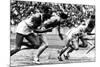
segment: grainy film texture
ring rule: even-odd
[[[73,63],[90,62],[94,62],[95,60],[95,5],[73,4],[60,3],[46,2],[29,1],[11,0],[10,5],[10,47],[11,47],[10,52],[10,58],[11,56],[10,62],[11,62],[10,66],[18,66],[16,67],[23,66],[32,66],[37,65],[52,64]]]

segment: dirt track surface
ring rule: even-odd
[[[62,57],[64,61],[58,61],[57,57],[58,55],[57,50],[62,48],[64,46],[64,42],[60,40],[58,36],[56,35],[48,35],[47,39],[48,37],[49,46],[43,53],[40,57],[40,64],[39,65],[50,64],[55,64],[70,63],[74,63],[89,62],[94,62],[95,60],[95,49],[93,50],[88,54],[86,54],[88,48],[82,48],[77,51],[72,52],[70,55],[70,56],[69,60],[65,60],[63,57],[62,55]],[[31,66],[37,65],[38,64],[36,64],[32,62],[33,60],[33,58],[35,54],[37,51],[37,49],[26,49],[19,51],[19,52],[12,56],[11,57],[11,65],[10,66],[12,67],[16,66],[16,67]],[[15,35],[11,35],[11,50],[14,46],[15,40]]]

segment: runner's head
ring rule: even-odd
[[[60,13],[59,16],[63,19],[67,19],[68,18],[68,14],[62,13]]]

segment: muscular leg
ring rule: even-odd
[[[21,50],[21,44],[23,40],[24,36],[20,34],[17,33],[16,36],[16,44],[14,49],[10,51],[10,56],[11,56]]]
[[[46,40],[47,40],[45,36],[41,35],[42,36],[36,36],[33,34],[31,34],[27,36],[26,35],[26,39],[34,46],[36,46],[40,48],[38,49],[36,55],[35,53],[34,59],[35,63],[38,63],[39,59],[39,57],[47,47],[48,44]]]
[[[26,46],[28,48],[33,48],[33,46],[28,42],[22,42],[22,46]]]
[[[71,40],[67,38],[65,41],[65,47],[61,49],[61,51],[59,55],[60,57],[69,47],[70,41]]]
[[[83,39],[83,36],[78,38],[81,40],[82,43],[83,44],[78,46],[82,47],[87,47],[86,41]]]
[[[65,47],[61,49],[59,56],[63,56],[61,55],[70,47],[66,47],[65,45]]]
[[[58,57],[59,61],[62,61],[61,55],[62,57],[62,55],[69,47],[70,40],[66,40],[66,46],[63,48],[62,48]]]
[[[69,47],[67,47],[63,48],[60,52],[60,53],[58,57],[59,61],[63,61],[61,57],[62,55]]]
[[[79,49],[79,45],[78,38],[76,38],[72,40],[72,48],[74,48],[74,50],[78,50]]]
[[[40,47],[39,48],[36,54],[34,55],[38,57],[39,57],[43,51],[47,48],[47,44],[46,37],[44,36],[35,36],[32,34],[29,35],[25,38],[34,46]],[[42,40],[42,44],[41,42]]]
[[[65,51],[64,58],[67,60],[69,57],[69,53],[70,53],[75,49],[71,47],[70,47]]]
[[[71,49],[67,52],[68,54],[71,53],[74,49],[74,48],[69,48]]]
[[[40,58],[39,57],[48,46],[48,44],[46,36],[45,37],[42,33],[40,37],[41,45],[38,50],[36,54],[35,55],[36,58]]]
[[[71,41],[72,43],[72,45],[69,45],[69,47],[66,51],[64,55],[65,59],[68,59],[69,55],[69,53],[73,52],[74,50],[78,50],[79,46],[78,48],[78,39],[76,38]]]
[[[40,46],[40,43],[38,38],[33,34],[29,34],[29,35],[25,37],[31,44],[30,48],[31,47],[32,48],[36,48]]]

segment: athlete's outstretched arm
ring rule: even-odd
[[[63,40],[63,35],[61,34],[60,27],[60,23],[59,21],[58,30],[58,34],[61,40]]]
[[[34,30],[34,32],[39,33],[51,32],[52,30],[52,28],[48,28],[50,29],[41,30],[39,29]]]

